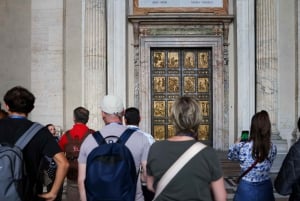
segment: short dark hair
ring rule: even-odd
[[[81,107],[76,107],[78,108],[74,109],[73,113],[75,122],[78,122],[86,124],[88,122],[89,118],[89,110],[85,109],[87,108]]]
[[[131,125],[139,125],[140,119],[140,114],[139,109],[138,109],[134,107],[130,107],[125,110],[125,114],[124,116],[126,120],[126,124]]]
[[[31,112],[33,110],[34,106],[35,98],[33,94],[28,90],[25,88],[21,86],[16,86],[7,91],[3,98],[5,103],[8,105],[10,113],[11,112],[23,113],[27,114]]]

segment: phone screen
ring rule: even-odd
[[[245,130],[244,129],[241,133],[241,141],[248,141],[249,137],[249,131]]]

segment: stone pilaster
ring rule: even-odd
[[[100,102],[102,98],[106,93],[106,26],[106,0],[86,0],[84,10],[85,8],[84,17],[84,66],[83,71],[84,95],[83,97],[85,106],[91,111],[90,116],[89,125],[91,128],[98,129],[102,127],[103,123],[99,107]]]
[[[249,130],[252,116],[255,112],[255,28],[255,4],[254,0],[237,0],[236,5],[237,6],[236,13],[237,35],[237,73],[238,107],[237,109],[238,113],[237,115],[238,127],[237,137],[239,137],[242,130]],[[234,139],[232,143],[236,140]]]
[[[298,79],[296,79],[299,80],[300,76],[300,43],[300,12],[299,14],[300,8],[300,3],[298,0],[297,3],[297,21],[297,40],[298,58],[298,63],[297,68],[298,76],[297,74]],[[299,119],[300,115],[300,82],[298,81],[297,84],[298,85],[297,88],[297,109],[298,107],[297,116]],[[299,132],[297,127],[296,130],[294,137],[294,141],[296,141],[299,137]],[[298,120],[297,118],[296,122]]]
[[[107,78],[108,76],[107,85],[107,90],[108,94],[113,94],[118,96],[123,99],[124,105],[126,105],[127,89],[127,78],[126,80],[128,70],[127,65],[127,56],[128,58],[127,49],[127,5],[127,1],[121,0],[109,0],[106,2],[107,6],[107,43],[109,44],[107,47]]]
[[[257,30],[256,34],[257,38],[256,42],[257,50],[256,76],[257,102],[257,111],[264,110],[268,111],[270,118],[272,126],[272,140],[277,146],[278,154],[272,168],[272,172],[278,171],[281,165],[283,159],[287,150],[287,144],[286,140],[282,140],[279,134],[277,122],[278,118],[278,66],[277,43],[277,21],[276,0],[264,0],[262,1],[257,1],[256,14],[256,18]]]
[[[275,0],[265,0],[263,1],[257,1],[257,11],[256,15],[257,23],[257,67],[256,71],[257,85],[257,111],[264,110],[268,111],[271,120],[273,133],[278,134],[277,123],[278,97],[278,90],[277,83],[278,79],[277,74],[278,69],[277,48],[277,36],[276,13]]]

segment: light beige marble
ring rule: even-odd
[[[99,106],[103,96],[106,95],[106,80],[107,82],[106,73],[106,31],[105,27],[106,21],[106,0],[86,0],[85,3],[84,34],[84,55],[83,78],[84,91],[83,95],[84,101],[85,106],[90,110],[90,117],[89,124],[91,128],[98,129],[102,127],[103,123],[101,115]]]

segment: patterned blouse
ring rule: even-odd
[[[257,163],[253,169],[245,175],[242,179],[249,182],[261,182],[270,179],[270,177],[269,173],[272,165],[277,153],[277,146],[272,143],[271,142],[271,147],[268,158],[263,161],[264,162],[258,163]],[[229,147],[228,158],[230,160],[235,160],[240,162],[241,172],[241,173],[247,170],[255,161],[252,157],[252,151],[253,141],[249,141],[251,142],[242,142],[236,143],[234,144]]]

